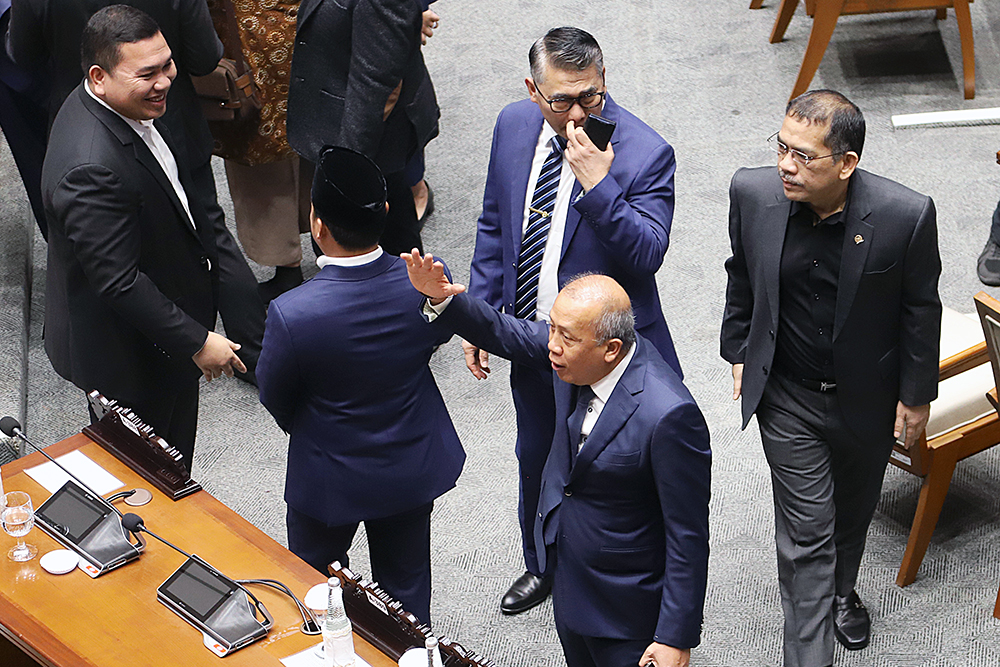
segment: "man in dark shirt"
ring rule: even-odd
[[[812,91],[790,102],[781,129],[769,140],[779,157],[778,168],[740,169],[733,178],[731,189],[730,232],[733,255],[725,262],[729,278],[721,341],[722,356],[733,365],[734,399],[742,397],[743,428],[756,412],[764,451],[772,472],[779,582],[785,619],[784,658],[785,667],[825,667],[833,663],[833,637],[850,650],[865,648],[870,638],[870,618],[854,589],[868,528],[880,494],[884,470],[896,437],[910,447],[923,431],[937,388],[941,304],[936,290],[940,271],[934,205],[930,198],[857,168],[864,142],[865,124],[859,108],[835,91]]]

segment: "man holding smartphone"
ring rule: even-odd
[[[523,319],[549,321],[549,311],[562,284],[577,274],[591,272],[609,275],[625,288],[635,312],[637,332],[649,340],[673,369],[681,372],[662,310],[654,278],[667,249],[674,202],[673,179],[675,164],[673,149],[654,130],[615,103],[607,92],[602,52],[593,35],[574,27],[553,28],[531,46],[529,53],[530,75],[525,81],[530,98],[504,107],[496,123],[469,287],[471,293],[501,311]],[[544,601],[552,584],[538,566],[532,536],[541,475],[554,433],[555,408],[551,373],[514,363],[510,369],[518,432],[516,450],[520,466],[519,515],[526,569],[505,594],[500,607],[505,614],[518,614]],[[476,377],[484,380],[489,372],[488,354],[465,342],[466,364]],[[584,127],[591,114],[602,117],[602,127]],[[603,144],[609,127],[614,131],[603,151],[591,137]]]

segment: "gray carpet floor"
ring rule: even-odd
[[[441,28],[424,50],[442,108],[441,135],[427,150],[427,174],[438,203],[424,234],[426,248],[448,261],[459,281],[467,280],[493,125],[501,106],[525,96],[528,45],[552,26],[574,24],[593,32],[604,48],[608,87],[618,102],[644,119],[677,148],[676,209],[669,252],[657,279],[688,384],[705,414],[713,436],[712,553],[703,640],[692,656],[693,666],[780,666],[781,617],[775,569],[769,475],[754,426],[741,432],[728,367],[718,356],[718,333],[724,301],[729,178],[739,166],[774,163],[763,140],[778,128],[812,25],[800,6],[782,44],[767,42],[778,2],[769,0],[763,10],[749,11],[747,0],[611,0],[607,2],[440,0]],[[985,0],[972,4],[977,66],[977,98],[962,100],[960,47],[955,16],[936,22],[932,11],[842,18],[812,86],[840,89],[861,106],[868,120],[868,140],[861,166],[932,196],[936,202],[942,260],[941,295],[946,306],[972,313],[972,295],[981,289],[974,270],[1000,190],[1000,168],[992,162],[1000,144],[997,126],[892,131],[891,114],[1000,106],[1000,6]],[[837,653],[838,665],[890,667],[994,666],[1000,663],[1000,624],[990,616],[1000,578],[1000,451],[994,450],[960,463],[932,543],[916,583],[902,590],[893,584],[917,501],[920,480],[889,466],[858,587],[874,618],[874,639],[867,651]],[[434,628],[507,667],[563,665],[549,602],[513,619],[501,616],[497,600],[522,567],[516,522],[516,464],[513,453],[514,417],[502,361],[488,380],[477,383],[465,369],[457,340],[441,348],[431,364],[469,457],[457,487],[439,500],[433,513]],[[45,266],[44,242],[33,236],[28,207],[5,142],[0,147],[0,301],[0,412],[18,415],[37,442],[51,443],[79,431],[87,420],[82,395],[52,372],[41,343]],[[194,475],[210,492],[279,541],[284,541],[282,493],[286,440],[246,384],[229,380],[204,385]],[[354,570],[367,572],[363,532],[352,550]],[[215,165],[221,192],[226,192],[221,164]]]

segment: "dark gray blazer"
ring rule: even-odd
[[[834,326],[834,365],[838,396],[845,418],[861,438],[883,441],[892,435],[897,400],[912,407],[927,404],[937,396],[941,307],[937,286],[941,268],[936,235],[936,211],[932,200],[895,182],[859,169],[853,173],[847,211]],[[721,337],[721,356],[730,363],[743,363],[742,410],[744,429],[758,405],[772,364],[779,319],[779,267],[790,206],[775,166],[740,170],[733,176],[730,192],[730,235],[733,255],[725,262],[729,280]]]
[[[303,0],[299,8],[296,41],[292,62],[287,121],[289,144],[304,158],[316,163],[321,148],[326,144],[348,147],[372,158],[385,174],[401,171],[410,157],[437,135],[439,111],[433,87],[420,51],[421,8],[417,0]],[[383,122],[383,111],[390,94],[401,80],[403,85],[398,102],[389,117]]]
[[[45,320],[45,348],[56,372],[82,389],[96,389],[125,403],[147,401],[171,392],[181,383],[197,381],[199,371],[191,357],[204,345],[208,329],[214,328],[218,269],[213,229],[196,200],[190,198],[191,211],[198,229],[192,227],[172,186],[147,145],[125,121],[90,97],[81,85],[71,92],[53,123],[42,175],[43,199],[49,225]],[[156,126],[170,145],[169,133],[156,121]],[[185,172],[181,171],[182,184],[191,192]]]
[[[181,159],[191,166],[201,165],[210,159],[213,140],[197,100],[190,77],[211,73],[222,57],[223,47],[216,34],[205,0],[18,0],[12,5],[9,32],[10,54],[19,65],[46,72],[51,79],[52,85],[48,106],[51,121],[70,92],[79,85],[84,75],[80,54],[81,35],[88,20],[98,10],[113,4],[126,4],[146,12],[157,22],[172,51],[178,74],[168,94],[167,110],[162,120],[177,141]]]

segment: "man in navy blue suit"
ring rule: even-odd
[[[666,254],[674,203],[673,177],[675,168],[674,151],[653,129],[615,103],[607,92],[602,52],[593,36],[575,27],[554,28],[533,44],[529,52],[531,76],[525,80],[530,98],[506,106],[497,118],[471,273],[469,292],[496,309],[523,319],[545,321],[559,288],[571,276],[590,270],[611,276],[627,291],[633,305],[638,330],[680,375],[680,367],[662,311],[654,277]],[[519,513],[526,571],[503,596],[500,609],[507,614],[519,613],[543,601],[551,584],[538,563],[531,538],[542,470],[551,440],[554,408],[551,382],[546,373],[515,363],[510,378],[518,428],[516,448],[520,469]],[[618,124],[606,150],[599,151],[582,128],[589,114],[598,114]],[[465,343],[466,364],[477,378],[484,379],[489,371],[487,354]]]
[[[365,521],[373,579],[423,622],[430,623],[430,515],[434,500],[454,486],[466,457],[428,365],[432,352],[452,336],[443,326],[427,326],[419,311],[423,298],[409,283],[404,262],[378,247],[387,211],[385,182],[373,161],[346,148],[328,148],[322,152],[312,186],[312,235],[324,253],[317,261],[322,269],[312,280],[274,300],[270,306],[258,372],[261,402],[290,436],[285,493],[289,549],[322,573],[335,560],[348,565],[347,552],[360,521]]]
[[[405,257],[414,286],[429,299],[423,310],[433,325],[444,325],[478,346],[523,365],[547,370],[555,393],[554,436],[543,474],[534,537],[541,567],[552,571],[555,623],[569,667],[620,667],[652,664],[662,667],[686,667],[691,649],[699,643],[707,578],[710,463],[709,433],[703,416],[675,370],[665,362],[650,341],[636,334],[630,300],[621,286],[607,276],[589,275],[571,281],[560,291],[550,310],[550,325],[500,314],[483,301],[461,294],[465,287],[451,284],[441,263],[415,252]]]

